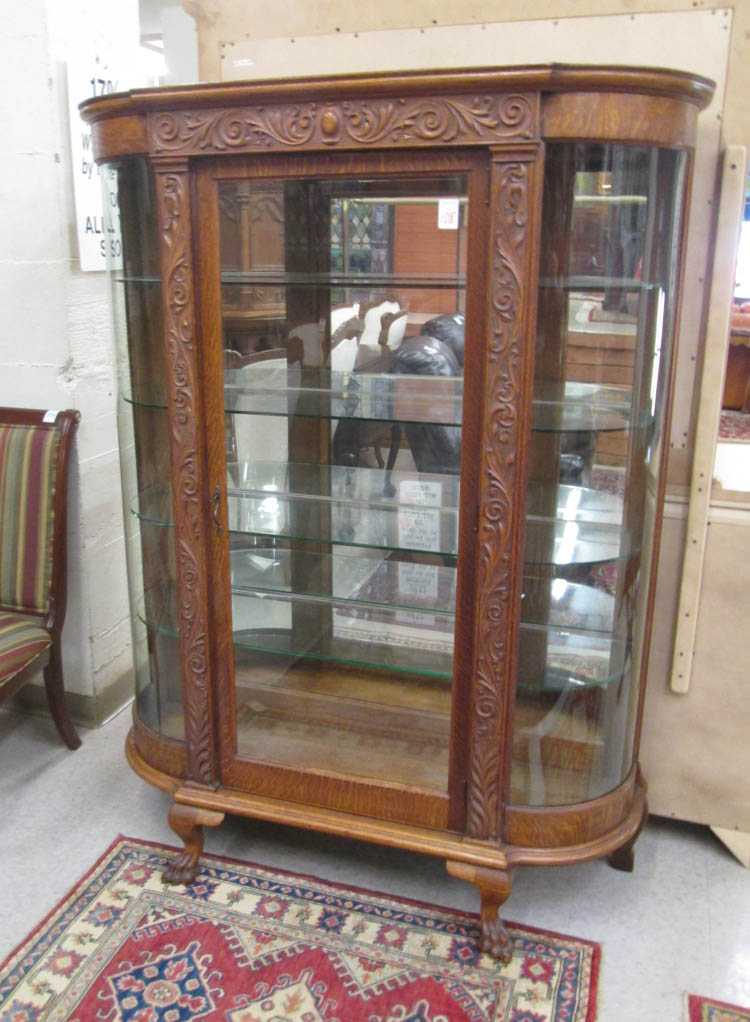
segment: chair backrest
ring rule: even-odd
[[[70,440],[79,416],[77,412],[54,413],[55,417],[50,422],[50,413],[33,410],[0,408],[0,607],[47,616],[50,609],[56,543],[64,548],[65,505],[59,499],[65,496],[66,463]],[[64,593],[58,609],[64,614]]]

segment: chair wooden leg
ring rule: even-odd
[[[171,884],[191,884],[195,879],[199,866],[199,859],[203,849],[203,826],[219,826],[224,819],[225,814],[175,802],[171,806],[168,816],[168,821],[171,828],[182,840],[185,846],[184,851],[171,861],[162,874],[164,882]]]
[[[447,861],[447,870],[452,875],[468,881],[478,887],[480,895],[480,909],[481,929],[480,948],[503,964],[508,964],[511,960],[513,952],[513,942],[499,916],[500,909],[511,893],[512,879],[510,871],[475,866],[460,862]]]
[[[55,638],[50,649],[49,661],[43,672],[48,703],[52,718],[62,739],[71,750],[77,749],[81,744],[81,740],[69,716],[65,698],[60,642],[59,638]]]

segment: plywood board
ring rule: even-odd
[[[747,796],[750,773],[750,700],[748,696],[747,665],[750,661],[750,632],[747,626],[748,574],[743,567],[750,562],[750,512],[739,509],[712,509],[706,549],[701,607],[698,621],[691,691],[686,696],[675,694],[669,688],[673,625],[677,598],[676,580],[679,576],[686,525],[684,506],[669,504],[665,518],[641,752],[641,760],[649,785],[649,805],[653,813],[750,833],[750,801]]]
[[[240,20],[233,22],[222,46],[221,80],[254,80],[294,75],[327,75],[408,69],[535,64],[553,62],[669,66],[707,76],[718,83],[713,103],[699,118],[696,162],[685,270],[685,283],[671,443],[676,452],[686,449],[690,442],[696,363],[699,354],[708,251],[714,217],[714,190],[733,12],[730,8],[484,23],[454,24],[262,38],[262,29],[248,24],[250,32],[240,33]],[[342,14],[344,25],[351,26],[351,19]],[[669,51],[665,55],[665,40],[669,40]]]

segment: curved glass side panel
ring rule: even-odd
[[[156,527],[144,518],[144,497],[159,486],[166,504],[171,505],[169,436],[167,420],[157,233],[153,186],[145,160],[130,158],[104,166],[108,253],[115,326],[118,387],[118,426],[129,581],[137,716],[149,727],[170,738],[184,739],[179,641],[175,628],[164,628],[164,621],[176,622],[172,606],[175,576],[174,529]]]
[[[527,504],[524,585],[512,761],[512,801],[520,805],[563,805],[596,798],[618,786],[631,770],[658,488],[658,477],[670,367],[685,170],[685,153],[641,146],[582,143],[551,143],[546,155],[532,433]]]

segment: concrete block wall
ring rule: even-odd
[[[0,41],[5,86],[0,97],[0,115],[5,143],[0,175],[0,404],[52,408],[78,408],[82,417],[72,469],[69,515],[69,600],[64,636],[64,663],[72,713],[82,723],[98,723],[130,697],[132,665],[117,444],[113,342],[108,287],[104,273],[81,273],[78,262],[68,121],[66,62],[72,59],[92,60],[99,53],[126,66],[134,61],[138,45],[138,0],[103,4],[97,0],[25,0],[6,27]],[[21,700],[32,708],[45,705],[42,691],[28,685]]]

